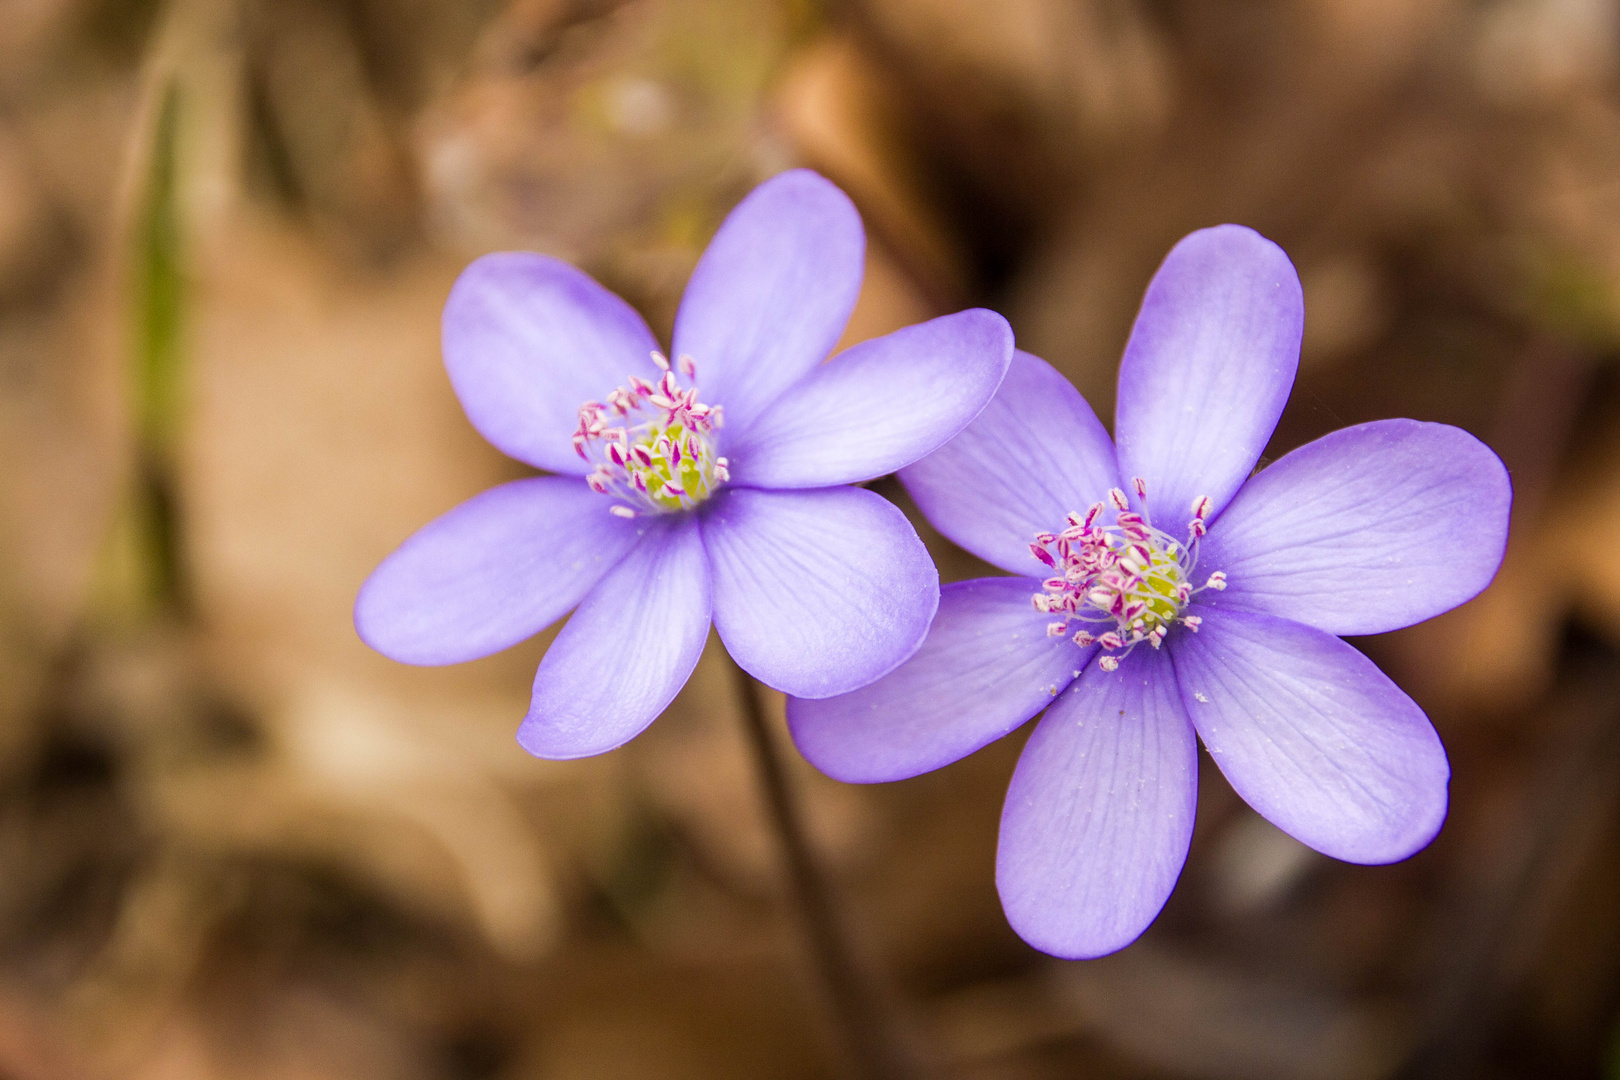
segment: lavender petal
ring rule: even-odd
[[[645,729],[667,706],[694,670],[704,646],[710,622],[711,586],[699,525],[694,518],[658,522],[581,604],[543,658],[535,677],[530,710],[519,729],[518,741],[530,754],[547,759],[569,759],[598,754],[618,747]]]
[[[1180,532],[1195,497],[1210,496],[1217,514],[1248,476],[1273,432],[1295,378],[1303,323],[1303,297],[1293,266],[1280,248],[1245,226],[1225,225],[1192,233],[1172,249],[1149,286],[1121,363],[1115,433],[1120,473],[1127,481],[1139,477],[1147,481],[1149,509],[1159,527]]]
[[[643,529],[608,513],[609,502],[575,478],[541,477],[510,482],[476,496],[421,528],[381,563],[361,587],[353,613],[358,634],[371,647],[397,661],[414,664],[451,664],[489,655],[530,637],[565,614],[633,547]]]
[[[803,755],[823,772],[844,782],[886,782],[915,776],[954,762],[1012,731],[1047,706],[1078,675],[1096,648],[1076,646],[1067,636],[1050,637],[1045,630],[1050,618],[1032,609],[1030,600],[1035,584],[1023,578],[989,578],[946,585],[941,591],[940,606],[921,649],[889,674],[851,693],[819,700],[790,698],[787,718],[795,742]]]
[[[1176,689],[1176,677],[1166,654],[1138,648],[1111,674],[1094,663],[1046,713],[1023,751],[1008,792],[1002,817],[995,878],[1009,922],[1022,938],[1040,950],[1065,958],[1092,958],[1118,950],[1134,941],[1160,912],[1182,869],[1190,843],[1196,799],[1196,741]]]
[[[1211,755],[1234,788],[1256,811],[1297,839],[1323,853],[1350,862],[1373,864],[1401,860],[1428,844],[1440,827],[1446,814],[1449,765],[1438,737],[1420,708],[1359,651],[1321,630],[1256,612],[1206,609],[1199,633],[1177,633],[1169,643],[1185,707]]]
[[[1004,376],[1013,351],[1012,331],[1003,317],[981,308],[927,321],[857,345],[810,372],[761,413],[743,440],[728,446],[733,480],[740,485],[776,488],[805,488],[866,481],[889,473],[930,452],[963,429],[986,406]]]
[[[1428,619],[1471,599],[1489,583],[1505,553],[1512,484],[1497,455],[1467,432],[1445,425],[1398,419],[1365,424],[1335,432],[1290,453],[1255,476],[1240,491],[1205,540],[1199,566],[1228,573],[1228,590],[1207,595],[1211,606],[1241,608],[1288,618],[1336,635],[1381,633]]]
[[[849,320],[863,277],[865,239],[860,218],[852,203],[837,187],[811,171],[800,169],[782,173],[755,188],[726,218],[700,260],[688,284],[674,326],[674,349],[695,359],[704,401],[724,406],[727,439],[744,435],[753,419],[790,386],[828,356]]]
[[[766,684],[798,697],[819,698],[846,692],[874,681],[913,654],[922,642],[939,602],[938,572],[905,516],[883,498],[858,487],[781,492],[734,488],[722,492],[703,515],[703,532],[714,580],[714,622],[724,644],[740,666]]]
[[[1063,528],[1065,514],[1084,511],[1119,484],[1112,443],[1092,410],[1072,384],[1045,361],[1018,350],[992,402],[963,431],[932,454],[899,472],[902,482],[932,524],[958,545],[1012,574],[1043,576],[1047,569],[1029,551],[1035,532]]]
[[[491,444],[512,457],[547,471],[583,475],[590,469],[570,445],[580,406],[589,400],[600,401],[631,374],[653,379],[659,374],[649,357],[657,342],[634,309],[573,266],[546,256],[517,251],[483,256],[465,269],[451,290],[443,315],[442,346],[450,379],[471,423]]]

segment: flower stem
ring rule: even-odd
[[[757,684],[734,664],[747,736],[765,792],[770,819],[781,843],[801,928],[844,1043],[854,1075],[866,1080],[918,1080],[923,1074],[898,1027],[891,1000],[881,992],[857,956],[826,877],[816,859],[804,827],[803,815],[769,723]]]

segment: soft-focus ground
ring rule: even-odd
[[[1192,858],[1168,909],[1140,943],[1105,961],[1063,964],[1025,948],[1003,923],[991,881],[996,817],[1022,734],[939,773],[879,789],[844,788],[795,763],[815,834],[857,930],[935,1076],[970,1080],[1063,1077],[1265,1080],[1620,1077],[1620,142],[1620,10],[1604,0],[843,0],[8,0],[0,5],[0,1076],[17,1080],[813,1078],[838,1074],[837,1047],[790,915],[722,655],[716,649],[664,719],[623,751],[564,765],[529,760],[511,739],[543,641],[458,669],[408,670],[370,653],[352,636],[348,608],[365,573],[415,526],[520,468],[484,446],[462,418],[437,358],[437,313],[454,274],[478,252],[525,246],[578,260],[667,330],[684,278],[718,219],[756,180],[795,163],[816,166],[851,191],[873,238],[851,341],[974,302],[996,307],[1108,415],[1115,367],[1140,291],[1168,246],[1190,228],[1241,220],[1281,242],[1300,267],[1309,308],[1300,382],[1269,456],[1344,424],[1395,414],[1458,423],[1490,442],[1514,470],[1516,530],[1506,566],[1487,595],[1434,623],[1361,644],[1429,709],[1452,755],[1452,817],[1433,848],[1394,868],[1354,868],[1313,855],[1248,812],[1206,760]],[[976,574],[972,560],[929,537],[948,579]]]

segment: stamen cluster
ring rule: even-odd
[[[1201,622],[1200,617],[1181,614],[1192,597],[1205,589],[1223,590],[1227,576],[1218,570],[1196,588],[1191,584],[1198,559],[1198,541],[1206,532],[1213,501],[1203,495],[1193,501],[1184,543],[1151,525],[1146,510],[1146,483],[1138,477],[1133,482],[1142,512],[1132,511],[1123,490],[1111,489],[1107,503],[1097,502],[1083,515],[1071,513],[1062,532],[1039,532],[1029,547],[1033,555],[1057,574],[1043,582],[1043,591],[1032,596],[1035,609],[1059,617],[1046,628],[1050,637],[1067,635],[1071,621],[1114,626],[1098,634],[1084,628],[1072,635],[1077,646],[1100,645],[1107,653],[1098,662],[1105,671],[1117,670],[1121,659],[1143,641],[1157,650],[1176,621],[1196,632]],[[1110,504],[1116,512],[1113,525],[1098,524]]]
[[[713,434],[722,424],[722,409],[699,402],[695,360],[682,354],[674,365],[690,385],[683,389],[668,358],[654,350],[651,358],[664,374],[656,383],[631,375],[626,386],[609,392],[606,403],[587,401],[579,410],[579,425],[571,439],[576,453],[596,468],[585,478],[593,490],[619,500],[610,512],[630,519],[643,512],[670,513],[691,509],[708,498],[715,488],[729,479],[727,458],[714,455]]]

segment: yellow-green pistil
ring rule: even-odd
[[[631,375],[627,387],[612,390],[605,404],[592,401],[582,405],[573,444],[580,457],[596,466],[586,479],[592,489],[616,499],[610,512],[623,517],[635,517],[642,513],[672,513],[690,509],[707,499],[716,487],[730,478],[726,458],[714,454],[712,435],[722,421],[721,409],[698,401],[695,363],[690,356],[680,356],[676,365],[691,385],[683,390],[668,360],[656,351],[651,357],[664,374],[656,384]]]
[[[1192,503],[1187,541],[1181,542],[1152,526],[1145,513],[1133,511],[1124,493],[1117,488],[1110,491],[1108,501],[1116,512],[1113,525],[1098,524],[1109,504],[1096,503],[1083,515],[1071,513],[1062,532],[1040,532],[1030,546],[1031,554],[1056,572],[1032,598],[1036,609],[1059,617],[1047,626],[1049,636],[1067,635],[1072,621],[1113,626],[1097,635],[1085,628],[1072,635],[1076,645],[1099,644],[1106,652],[1098,663],[1107,672],[1117,669],[1122,658],[1144,640],[1157,650],[1177,621],[1196,632],[1201,618],[1183,613],[1193,595],[1205,589],[1225,589],[1226,577],[1221,571],[1210,575],[1202,587],[1191,585],[1198,556],[1198,541],[1204,534],[1213,502],[1203,495]],[[1133,482],[1139,501],[1145,506],[1146,484],[1140,477]]]

